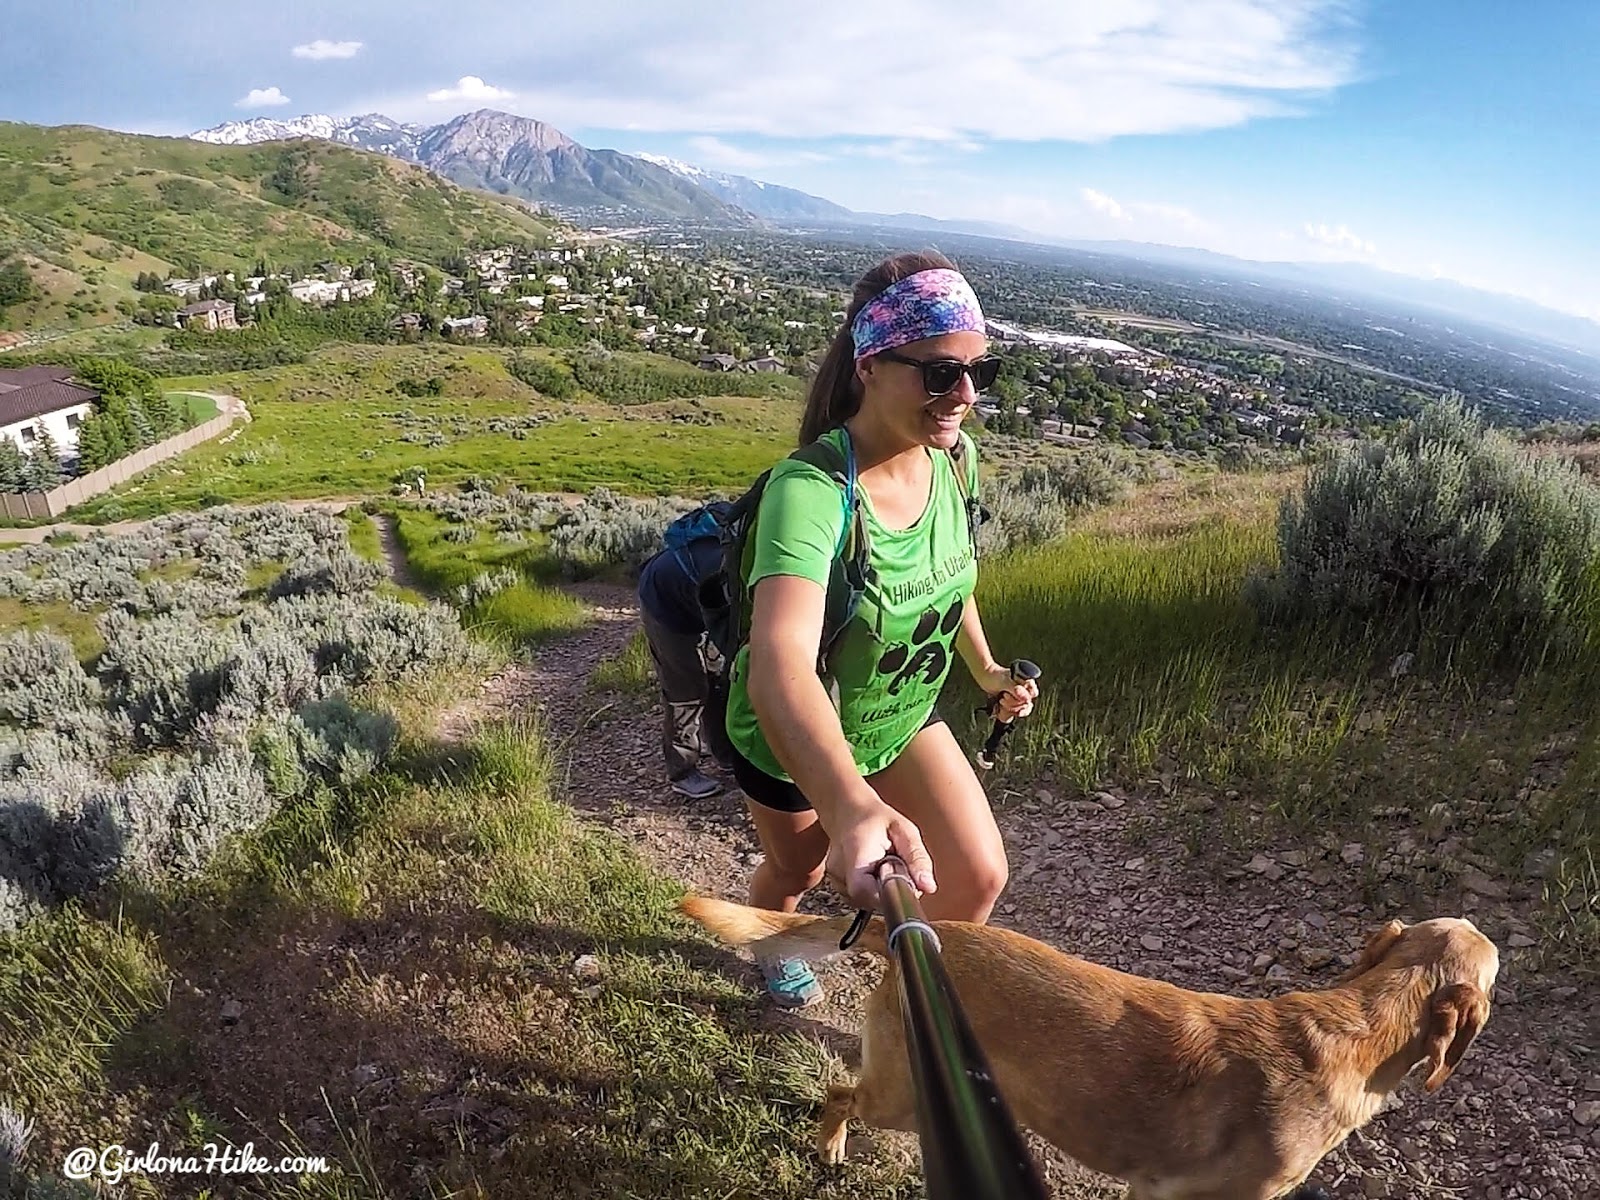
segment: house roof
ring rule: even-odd
[[[232,311],[234,307],[233,303],[225,300],[215,299],[191,304],[180,310],[180,316],[187,316],[200,315],[213,311]]]
[[[13,370],[0,370],[0,427],[29,421],[54,412],[77,407],[95,400],[99,394],[96,390],[71,382],[71,369],[62,367],[39,366]]]

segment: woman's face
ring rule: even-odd
[[[861,361],[856,368],[863,390],[862,409],[908,443],[948,449],[958,442],[960,426],[976,402],[977,394],[970,373],[963,372],[956,386],[944,396],[929,396],[919,367],[897,359],[917,361],[953,360],[967,364],[985,356],[988,348],[988,337],[976,331],[959,331],[915,341]]]

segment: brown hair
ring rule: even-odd
[[[885,259],[866,272],[854,286],[852,300],[846,312],[842,328],[832,342],[811,383],[799,432],[800,446],[808,445],[829,429],[844,422],[857,412],[861,400],[860,387],[855,374],[855,348],[851,330],[854,319],[864,306],[893,283],[918,272],[936,269],[954,269],[954,264],[938,252],[930,251],[904,253]]]

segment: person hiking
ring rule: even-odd
[[[727,759],[726,748],[718,736],[722,722],[719,715],[707,722],[704,714],[708,701],[716,701],[715,687],[721,668],[720,656],[709,640],[696,595],[697,584],[717,565],[721,552],[715,541],[707,540],[657,552],[642,568],[637,589],[644,632],[659,686],[663,705],[662,753],[670,789],[690,799],[704,799],[720,794],[724,785],[699,770],[704,753]]]
[[[976,491],[976,453],[960,425],[998,373],[978,301],[966,279],[942,255],[923,253],[890,257],[862,275],[840,329],[810,386],[800,432],[801,446],[826,438],[852,467],[841,480],[806,462],[788,458],[774,467],[759,501],[742,576],[751,597],[748,637],[730,665],[726,725],[733,767],[765,855],[750,884],[750,904],[789,913],[827,873],[863,909],[877,906],[873,866],[892,853],[909,864],[928,918],[985,922],[1008,879],[1005,849],[985,793],[935,703],[956,655],[1006,720],[1028,713],[1038,692],[1033,680],[1017,682],[989,650],[973,595],[978,568],[969,495]],[[818,653],[830,579],[857,500],[869,535],[871,572],[855,613],[829,652],[826,677],[819,675]],[[782,1008],[806,1007],[824,996],[807,962],[777,959],[760,962],[768,990]],[[954,472],[970,472],[964,487]]]

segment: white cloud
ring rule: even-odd
[[[1186,208],[1175,204],[1138,202],[1133,205],[1136,211],[1157,221],[1186,231],[1197,232],[1211,228],[1211,223]]]
[[[291,103],[290,98],[284,95],[277,86],[263,89],[259,88],[253,89],[236,103],[235,107],[242,108],[256,108],[282,106]]]
[[[364,47],[361,41],[333,41],[319,39],[309,43],[293,46],[292,55],[297,58],[313,60],[342,59],[352,58]]]
[[[635,0],[590,0],[565,12],[554,9],[528,30],[495,23],[496,62],[518,62],[522,75],[512,80],[521,110],[561,126],[683,133],[801,138],[840,137],[978,143],[993,139],[1095,142],[1121,136],[1216,129],[1297,111],[1358,77],[1358,55],[1349,0],[1145,0],[1119,5],[1096,0],[988,0],[979,16],[965,0],[811,0],[803,22],[779,20],[773,4],[670,6],[672,12],[642,9]],[[926,30],[955,56],[929,55],[929,38],[909,35]],[[460,87],[429,96],[454,100]]]
[[[427,94],[427,100],[434,103],[449,102],[472,102],[514,99],[516,93],[486,83],[482,78],[475,76],[462,76],[453,87],[432,91]]]
[[[1083,187],[1078,192],[1083,203],[1091,212],[1125,225],[1136,226],[1139,234],[1145,237],[1169,236],[1178,231],[1190,234],[1213,230],[1213,224],[1183,206],[1166,202],[1133,201],[1125,203],[1095,188]]]
[[[1131,221],[1131,214],[1116,200],[1110,196],[1091,188],[1085,187],[1079,190],[1081,197],[1091,210],[1106,216],[1115,221]]]
[[[1368,258],[1374,257],[1377,252],[1373,243],[1358,236],[1342,224],[1331,226],[1324,223],[1306,222],[1302,231],[1306,239],[1347,255]]]

